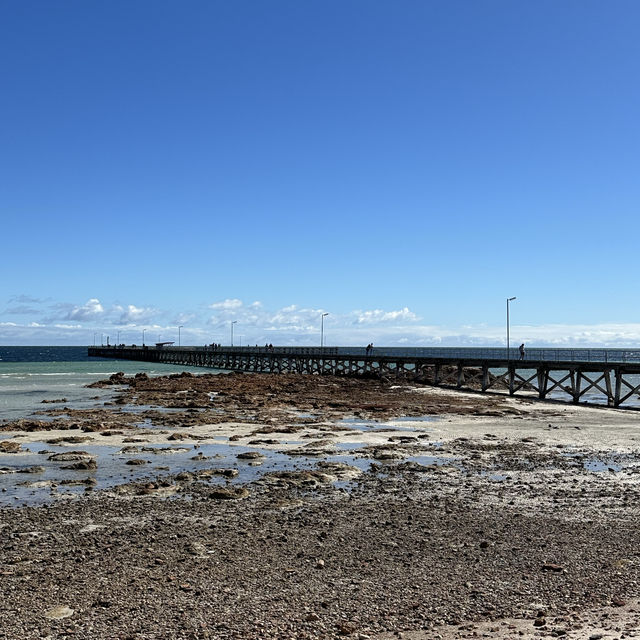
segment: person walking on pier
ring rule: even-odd
[[[522,343],[519,348],[520,358],[520,360],[524,360],[525,358],[525,345],[526,344]]]

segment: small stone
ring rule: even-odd
[[[536,618],[533,624],[536,627],[541,627],[546,625],[546,619],[542,617],[537,617],[539,618]]]
[[[62,619],[70,617],[74,614],[74,610],[68,607],[63,605],[59,605],[54,607],[50,609],[45,613],[45,617],[49,619]]]
[[[338,631],[340,635],[349,635],[353,634],[356,630],[356,626],[352,623],[344,621],[342,621],[337,624]]]
[[[229,489],[220,487],[212,490],[209,494],[210,498],[221,500],[228,500],[241,499],[245,498],[249,495],[249,491],[245,488],[231,488]]]

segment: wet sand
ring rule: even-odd
[[[80,411],[48,406],[41,420],[0,425],[0,444],[16,452],[0,454],[4,502],[34,505],[2,509],[0,638],[390,638],[555,637],[580,638],[633,638],[638,625],[640,432],[637,412],[556,404],[376,381],[292,376],[234,375],[110,381],[121,398],[112,406]]]

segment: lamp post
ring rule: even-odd
[[[232,321],[231,324],[231,345],[233,348],[233,341],[234,325],[238,322],[236,321]]]
[[[120,332],[118,329],[117,334],[117,341],[116,346],[120,344]]]
[[[93,337],[93,345],[95,348],[96,344],[96,340],[97,332],[94,332]]]
[[[145,344],[145,335],[146,328],[142,330],[142,345],[144,348]]]
[[[329,313],[323,313],[321,316],[321,348],[325,347],[324,346],[324,317],[329,315]]]
[[[511,360],[510,359],[510,316],[509,312],[510,312],[509,306],[512,301],[516,300],[515,296],[506,299],[506,329],[507,351],[507,361]]]
[[[179,344],[179,348],[181,345],[181,328],[183,328],[183,325],[180,325],[178,328],[179,336],[178,336],[179,338],[178,342]]]

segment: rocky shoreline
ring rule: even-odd
[[[637,503],[640,497],[640,443],[634,412],[566,406],[366,380],[270,375],[176,376],[158,378],[116,376],[102,385],[116,385],[119,397],[113,405],[79,413],[60,406],[43,410],[42,419],[0,424],[5,443],[0,464],[11,475],[31,441],[45,437],[56,441],[41,466],[55,469],[75,462],[47,458],[66,453],[87,460],[82,451],[97,442],[117,443],[120,481],[105,488],[88,483],[74,498],[48,487],[53,499],[42,505],[2,509],[0,638],[196,639],[213,638],[435,638],[510,637],[627,638],[636,634],[640,559]],[[191,470],[174,469],[171,455],[136,480],[127,476],[159,456],[146,450],[181,448],[194,453]],[[99,475],[102,457],[96,467],[64,471],[83,483]],[[202,451],[224,443],[234,458],[207,458]]]

